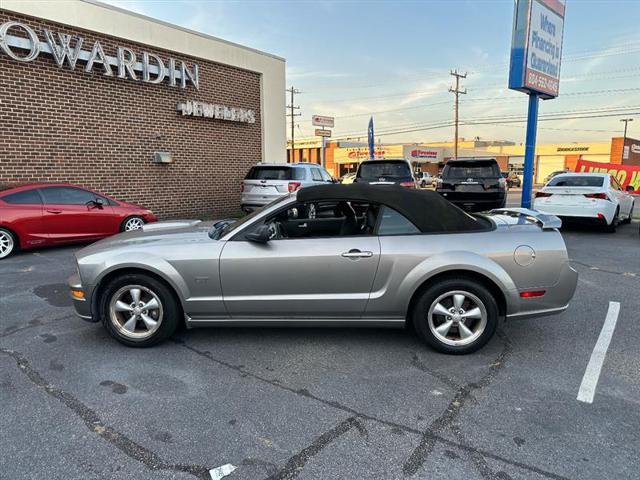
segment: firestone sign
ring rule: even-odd
[[[66,67],[74,71],[79,60],[84,62],[84,71],[89,73],[96,69],[106,76],[145,82],[151,84],[160,84],[165,83],[172,87],[179,86],[186,89],[188,83],[199,90],[198,64],[193,64],[190,69],[184,61],[179,61],[170,57],[165,61],[157,55],[143,51],[138,62],[138,56],[130,48],[117,46],[115,57],[106,54],[100,42],[96,40],[88,49],[83,49],[84,43],[83,37],[43,29],[41,33],[45,39],[43,43],[34,29],[27,25],[16,21],[8,21],[0,26],[0,51],[14,60],[27,63],[35,61],[41,53],[51,55],[59,67]],[[10,32],[22,34],[19,36],[10,34]]]
[[[560,68],[561,60],[565,6],[565,0],[518,0],[516,5],[509,80],[509,88],[529,93],[538,93],[543,99],[556,98],[559,92]]]

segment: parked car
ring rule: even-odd
[[[564,218],[589,222],[603,226],[606,230],[614,232],[619,222],[631,222],[634,205],[634,199],[632,195],[621,187],[615,177],[608,174],[584,173],[564,173],[555,176],[540,190],[536,193],[534,201],[534,209]]]
[[[520,188],[521,186],[521,180],[519,176],[514,172],[501,172],[502,177],[505,178],[506,184],[507,184],[507,188],[514,188],[512,187]]]
[[[416,177],[416,180],[418,184],[421,188],[425,188],[433,185],[434,181],[434,177],[428,172],[419,172]]]
[[[468,211],[479,211],[505,207],[506,202],[506,180],[501,174],[497,161],[493,159],[479,159],[472,158],[466,159],[449,160],[444,167],[441,177],[437,184],[436,191],[449,201]]]
[[[72,243],[94,241],[124,231],[139,229],[146,223],[157,221],[155,215],[149,210],[136,205],[115,200],[103,194],[73,185],[52,183],[0,187],[0,259],[5,258],[18,249],[28,249]]]
[[[382,159],[380,160],[368,160],[364,161],[359,165],[354,183],[362,183],[374,185],[399,185],[403,187],[416,188],[416,183],[410,163],[404,159]]]
[[[241,209],[247,213],[262,207],[282,196],[305,187],[329,183],[333,183],[334,179],[321,165],[309,163],[275,164],[260,163],[250,169],[241,185]]]
[[[254,325],[413,326],[424,341],[439,351],[456,354],[470,353],[484,346],[494,334],[500,317],[512,320],[558,313],[566,309],[576,289],[577,272],[571,268],[557,218],[525,209],[473,216],[452,205],[434,192],[393,186],[382,188],[365,184],[315,186],[296,191],[239,220],[222,220],[209,226],[186,223],[181,230],[170,223],[163,232],[161,222],[99,242],[76,253],[78,272],[68,280],[76,311],[83,319],[102,323],[113,337],[128,346],[141,347],[153,345],[171,336],[183,320],[188,327]]]
[[[340,183],[345,184],[350,184],[354,182],[356,174],[354,173],[347,173],[349,174],[345,174],[340,180]]]
[[[570,172],[567,170],[556,170],[558,171],[554,171],[549,174],[544,178],[543,183],[545,185],[554,177],[561,174],[568,173]]]

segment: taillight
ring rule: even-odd
[[[241,182],[240,191],[241,193],[244,192],[245,188],[244,182]]]
[[[541,192],[536,192],[535,197],[536,198],[543,198],[552,196],[552,194],[551,193]]]
[[[288,185],[288,192],[291,193],[295,191],[299,188],[300,188],[301,184],[300,182],[289,182]]]
[[[521,291],[520,293],[520,297],[523,298],[532,298],[539,297],[543,296],[546,292],[545,290],[532,290],[528,291]]]
[[[401,182],[399,185],[403,187],[410,188],[415,188],[415,182]]]
[[[609,199],[605,193],[595,193],[591,194],[584,194],[584,197],[594,199],[610,200]]]

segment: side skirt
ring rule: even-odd
[[[405,326],[405,319],[401,317],[393,318],[361,318],[357,319],[351,318],[325,318],[319,319],[314,317],[306,318],[258,318],[254,317],[225,319],[206,319],[202,318],[194,319],[187,317],[186,322],[188,328],[207,327],[237,327],[241,326],[296,327],[390,327],[400,328]]]

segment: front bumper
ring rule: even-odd
[[[577,287],[578,276],[578,272],[566,261],[561,270],[558,282],[553,286],[539,288],[546,291],[544,295],[540,297],[528,298],[519,298],[519,290],[517,293],[519,300],[519,307],[506,316],[507,320],[546,316],[561,313],[567,309]],[[527,290],[536,290],[533,288],[527,288]]]
[[[79,274],[75,273],[68,279],[68,283],[70,290],[70,295],[73,301],[73,305],[76,312],[76,315],[85,320],[92,322],[97,322],[93,318],[91,310],[91,292],[83,287],[81,281]],[[84,298],[79,298],[78,296],[71,294],[74,292],[81,292],[84,294]]]

